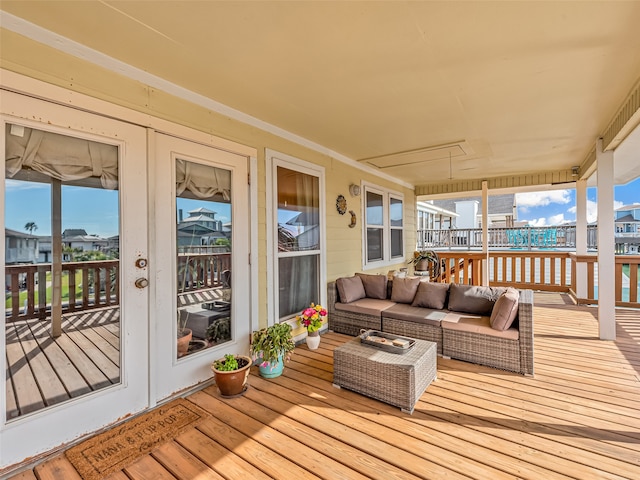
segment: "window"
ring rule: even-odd
[[[364,185],[365,208],[364,217],[365,228],[364,241],[364,266],[373,268],[378,266],[395,263],[404,259],[403,206],[403,196],[374,186]]]
[[[325,268],[324,233],[324,168],[287,155],[267,150],[267,157],[271,164],[271,177],[268,183],[271,187],[269,192],[272,208],[268,233],[270,240],[270,248],[273,253],[273,264],[269,268],[273,275],[269,287],[269,294],[273,301],[273,309],[269,323],[289,321],[311,302],[320,303],[324,301]]]

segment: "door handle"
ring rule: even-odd
[[[140,289],[146,288],[147,287],[149,283],[148,279],[144,278],[139,278],[135,280],[135,286]]]

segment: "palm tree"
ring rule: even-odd
[[[24,227],[25,230],[27,231],[31,234],[38,229],[38,227],[36,223],[31,221],[32,222],[27,222]]]

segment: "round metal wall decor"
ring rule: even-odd
[[[347,205],[346,199],[343,195],[339,195],[336,200],[336,208],[338,212],[340,215],[344,215],[346,211]]]

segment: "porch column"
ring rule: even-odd
[[[61,204],[61,181],[57,179],[51,178],[51,210],[52,220],[51,243],[52,252],[51,291],[51,336],[55,338],[59,337],[62,333],[62,265],[62,239]]]
[[[587,251],[587,183],[586,179],[581,179],[576,182],[576,256],[586,255]],[[575,293],[578,299],[583,299],[587,298],[587,264],[583,262],[576,262],[576,291]]]
[[[616,340],[615,303],[615,290],[616,286],[615,271],[615,241],[614,234],[615,230],[614,217],[614,151],[602,152],[602,139],[598,139],[596,146],[597,178],[598,247],[598,273],[597,277],[598,291],[598,305],[599,335],[602,340]]]
[[[482,250],[483,254],[482,267],[482,286],[489,286],[489,251],[488,244],[489,246],[488,229],[488,186],[487,181],[483,181],[482,184]]]

